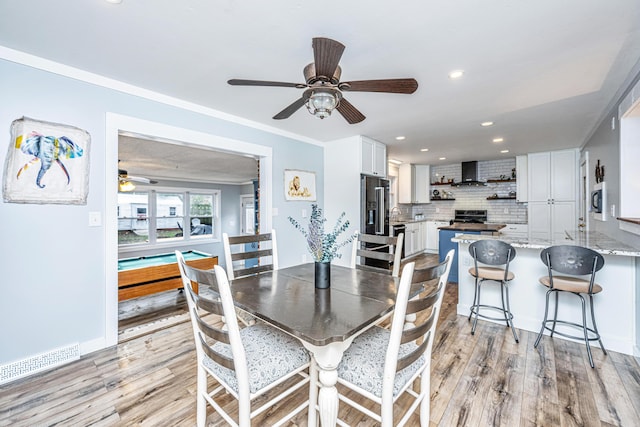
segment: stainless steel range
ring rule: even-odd
[[[449,222],[451,223],[483,223],[487,222],[487,210],[455,210],[455,215],[454,219]]]

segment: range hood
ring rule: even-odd
[[[487,183],[477,180],[478,173],[478,161],[469,161],[467,162],[462,162],[462,178],[461,182],[452,185],[459,186],[483,186]]]

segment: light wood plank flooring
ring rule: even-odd
[[[466,317],[456,315],[457,287],[449,284],[434,346],[431,376],[431,426],[640,426],[640,364],[632,357],[612,352],[607,357],[596,347],[593,352],[597,369],[589,368],[585,346],[560,339],[543,339],[538,350],[532,348],[536,335],[519,329],[520,343],[515,343],[509,329],[501,325],[480,321],[475,335],[471,336]],[[160,297],[165,307],[157,310],[161,318],[153,317],[145,301],[131,302],[121,313],[121,344],[95,353],[63,367],[0,386],[0,426],[195,426],[195,354],[191,326],[184,314],[184,299],[178,292],[171,291]],[[351,425],[374,426],[374,422],[341,405],[339,416]],[[294,402],[287,402],[253,422],[257,426],[270,426],[269,418],[305,397],[301,392]],[[214,427],[226,424],[211,410],[207,421]],[[291,421],[291,426],[306,426],[306,411]],[[424,257],[418,263],[432,263],[433,257]],[[414,415],[410,425],[419,425],[418,416]]]

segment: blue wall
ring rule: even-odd
[[[273,148],[273,206],[279,214],[273,217],[273,226],[278,232],[281,265],[286,266],[300,262],[300,254],[306,252],[303,239],[291,229],[286,216],[299,216],[302,208],[310,209],[310,202],[284,202],[282,181],[285,169],[301,169],[317,172],[318,203],[323,203],[323,149],[319,146],[118,91],[5,60],[0,60],[0,124],[4,143],[0,150],[0,163],[4,165],[9,139],[9,129],[12,121],[23,116],[71,125],[87,130],[91,135],[89,196],[85,206],[0,203],[0,246],[2,258],[2,295],[0,299],[0,364],[16,361],[74,343],[80,343],[81,350],[102,348],[105,337],[105,289],[116,284],[106,283],[105,274],[107,267],[105,263],[105,227],[88,227],[89,212],[102,212],[102,218],[111,206],[106,206],[105,182],[114,178],[106,175],[106,158],[105,117],[108,112],[138,118]]]

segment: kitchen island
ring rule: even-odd
[[[604,256],[605,265],[596,275],[596,282],[603,286],[603,291],[594,297],[594,307],[597,324],[605,349],[640,357],[640,248],[635,248],[614,240],[603,234],[595,232],[580,232],[576,231],[548,240],[532,240],[474,234],[463,234],[453,237],[459,248],[459,286],[457,312],[461,315],[468,316],[474,293],[474,280],[468,272],[474,262],[469,252],[469,244],[477,240],[490,238],[499,239],[511,244],[516,250],[516,256],[510,265],[510,270],[516,275],[509,285],[511,311],[514,316],[513,322],[516,328],[538,333],[544,316],[546,288],[538,282],[539,278],[547,275],[547,269],[540,258],[540,250],[555,245],[573,245],[591,248]],[[581,324],[581,311],[579,299],[572,295],[560,295],[559,318]],[[483,286],[482,297],[485,304],[499,305],[500,286]],[[554,334],[554,339],[569,339]]]
[[[439,258],[441,263],[450,249],[457,249],[457,244],[451,240],[456,236],[464,233],[482,235],[480,234],[492,235],[507,226],[504,224],[467,223],[460,222],[455,222],[447,226],[439,227]],[[458,283],[458,252],[456,250],[449,275],[449,282]]]

